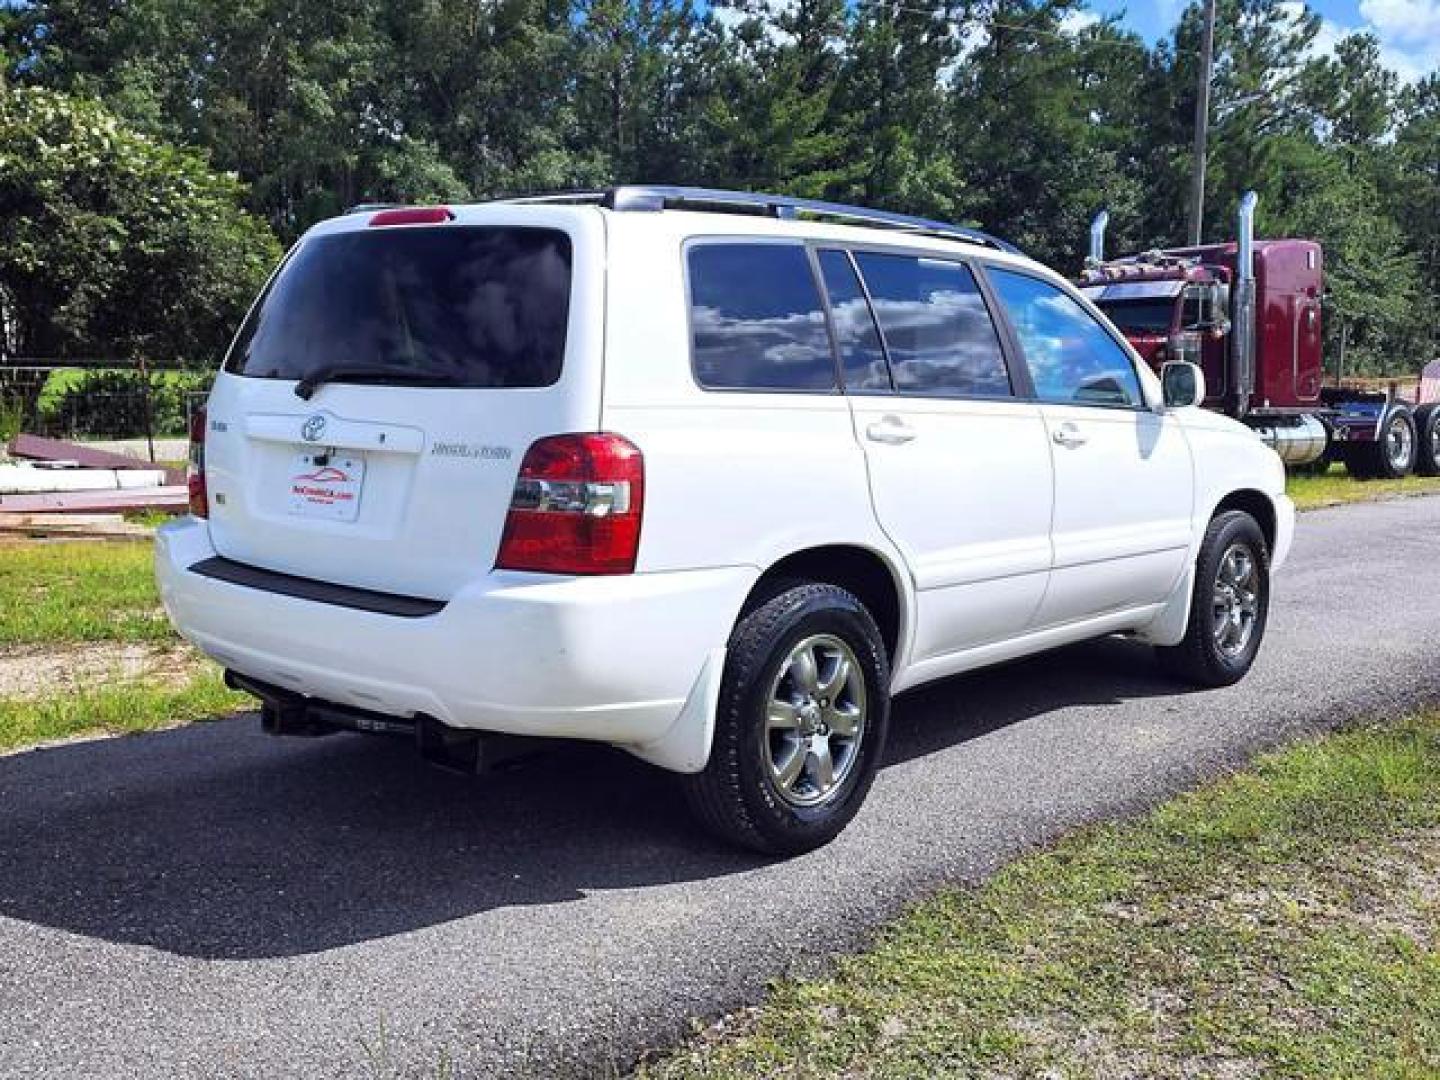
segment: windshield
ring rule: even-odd
[[[535,387],[553,384],[560,375],[565,345],[571,278],[571,246],[566,234],[552,229],[440,227],[379,229],[341,233],[305,241],[285,265],[247,319],[226,361],[226,371],[253,377],[300,380],[329,368],[341,372],[333,381],[419,383],[474,387]],[[364,368],[382,369],[365,377]]]
[[[1151,335],[1166,335],[1171,329],[1175,299],[1162,297],[1120,300],[1107,300],[1097,304],[1116,327],[1126,334]]]

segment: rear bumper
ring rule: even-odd
[[[191,566],[216,556],[205,522],[187,518],[158,530],[155,559],[162,603],[181,635],[230,670],[309,697],[392,716],[427,715],[455,727],[526,735],[587,739],[637,748],[665,739],[702,682],[702,672],[721,649],[757,573],[748,567],[582,579],[495,572],[461,591],[433,615],[402,617],[290,596],[191,572]]]

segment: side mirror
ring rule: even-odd
[[[1203,371],[1198,365],[1183,361],[1171,361],[1163,365],[1161,375],[1164,405],[1171,410],[1201,405],[1205,398],[1206,389]]]

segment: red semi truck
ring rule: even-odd
[[[1255,240],[1254,225],[1257,196],[1251,191],[1241,199],[1236,242],[1151,251],[1107,260],[1103,249],[1108,213],[1098,213],[1091,227],[1090,252],[1079,284],[1156,371],[1167,360],[1187,360],[1202,366],[1207,384],[1206,405],[1248,424],[1290,467],[1307,467],[1339,460],[1358,477],[1400,477],[1412,471],[1440,476],[1440,382],[1428,369],[1411,402],[1396,392],[1374,393],[1323,387],[1322,323],[1324,255],[1318,242],[1298,239]]]

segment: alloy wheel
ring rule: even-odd
[[[1255,554],[1247,544],[1237,543],[1229,547],[1220,561],[1214,586],[1212,631],[1217,650],[1228,659],[1233,659],[1243,654],[1253,635],[1258,617],[1260,598],[1259,572]]]
[[[855,766],[864,735],[867,713],[866,690],[862,668],[850,647],[839,636],[820,634],[801,639],[781,664],[768,696],[763,748],[772,781],[779,795],[794,806],[816,806],[825,803],[839,791]]]

